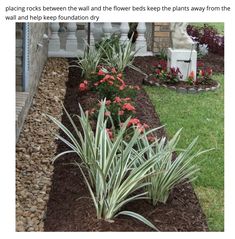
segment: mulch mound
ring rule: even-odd
[[[129,217],[122,216],[116,217],[112,223],[102,220],[97,220],[95,210],[86,185],[78,168],[72,164],[75,160],[79,160],[76,156],[71,154],[57,160],[54,165],[54,174],[52,180],[52,187],[49,198],[44,226],[44,231],[151,231],[151,229],[139,221]],[[161,231],[208,231],[206,219],[191,184],[185,184],[176,186],[171,194],[170,198],[166,204],[160,204],[154,207],[146,201],[142,200],[138,200],[125,206],[124,210],[130,210],[139,213],[148,219]],[[97,97],[90,92],[82,93],[78,93],[78,86],[80,82],[80,72],[78,68],[71,67],[69,73],[69,80],[67,83],[67,89],[64,104],[70,114],[79,114],[78,103],[80,103],[85,110],[91,108],[97,101]],[[138,93],[136,101],[137,116],[143,123],[147,123],[151,128],[160,126],[161,123],[149,98],[142,88]],[[144,76],[132,70],[127,69],[126,74],[126,79],[127,83],[141,86]],[[65,150],[67,147],[57,140],[57,153]],[[62,123],[70,128],[67,117],[63,114]],[[158,136],[166,136],[164,129],[158,130]],[[145,57],[141,63],[145,62]]]

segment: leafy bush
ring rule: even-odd
[[[218,54],[222,56],[224,55],[224,36],[219,35],[216,29],[211,26],[210,26],[206,24],[205,23],[203,27],[201,27],[190,25],[187,26],[187,32],[192,38],[192,39],[200,44],[207,44],[210,52]]]
[[[174,136],[171,140],[167,141],[166,138],[157,139],[149,141],[148,138],[148,134],[153,131],[146,132],[142,137],[143,138],[138,138],[137,143],[138,148],[137,152],[142,152],[145,156],[145,160],[141,156],[139,162],[140,166],[146,160],[150,160],[154,157],[160,156],[161,159],[156,161],[153,168],[151,168],[150,175],[146,179],[147,184],[146,189],[148,191],[148,195],[151,201],[154,206],[159,202],[166,203],[170,193],[175,186],[180,183],[185,183],[194,180],[196,177],[196,173],[199,169],[196,165],[191,162],[196,157],[207,151],[199,151],[195,153],[193,149],[196,143],[197,138],[193,140],[191,144],[184,150],[179,150],[176,148],[180,137],[180,129]],[[180,152],[178,156],[173,160],[172,159],[173,153],[178,151]]]
[[[69,153],[76,153],[82,161],[82,163],[75,162],[83,176],[93,201],[98,219],[102,218],[108,220],[113,218],[121,214],[134,217],[156,230],[154,225],[142,216],[136,213],[128,211],[120,211],[123,206],[128,203],[138,199],[145,199],[147,192],[140,192],[142,188],[146,187],[148,183],[143,180],[150,175],[149,173],[156,161],[155,157],[145,161],[141,164],[137,165],[136,161],[143,157],[142,151],[133,153],[136,140],[140,137],[140,133],[137,129],[128,143],[124,143],[123,139],[129,120],[128,118],[119,130],[115,139],[111,140],[107,131],[107,120],[105,120],[105,100],[101,102],[95,133],[92,130],[89,119],[80,106],[81,113],[78,117],[82,128],[82,132],[80,132],[66,110],[64,109],[74,129],[76,136],[60,122],[51,116],[47,116],[67,135],[68,139],[58,135],[56,137],[66,144],[71,149],[57,155],[54,160],[63,155]],[[143,147],[142,150],[148,150]]]

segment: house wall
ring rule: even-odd
[[[30,23],[29,26],[30,26],[29,41],[29,90],[30,94],[34,94],[38,84],[42,71],[47,59],[48,53],[48,40],[43,38],[43,34],[48,34],[48,24],[46,23]]]
[[[28,72],[28,86],[24,93],[20,91],[24,91],[23,86],[23,37],[23,23],[16,23],[16,92],[17,90],[16,97],[16,139],[18,139],[20,132],[29,109],[34,95],[37,89],[38,84],[45,64],[47,59],[48,53],[48,39],[44,39],[44,34],[48,34],[48,23],[29,23],[29,38],[28,50],[29,54],[28,59],[29,59]]]
[[[23,23],[16,23],[16,91],[23,91],[23,73],[22,69],[23,57]]]
[[[170,37],[171,39],[170,32],[170,23],[162,22],[155,22],[153,25],[153,47],[152,49],[154,54],[160,53],[163,50],[169,48],[167,47],[171,47],[171,42]]]

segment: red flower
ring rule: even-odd
[[[121,98],[119,97],[115,97],[114,102],[115,103],[121,103]]]
[[[79,85],[79,90],[82,91],[86,91],[88,89],[86,84],[82,83]]]
[[[197,67],[203,67],[204,65],[204,63],[200,61],[197,62]]]
[[[100,69],[97,74],[97,75],[101,76],[105,75],[105,72]]]
[[[128,126],[132,125],[136,125],[140,123],[139,119],[135,118],[131,118],[129,122],[128,121]]]
[[[119,91],[120,89],[121,91],[125,89],[124,88],[127,86],[124,84],[123,84],[119,87]]]
[[[110,139],[114,138],[113,137],[113,133],[111,129],[106,128],[106,132],[107,132]]]
[[[123,110],[134,111],[135,109],[136,108],[129,103],[125,103],[122,108]]]

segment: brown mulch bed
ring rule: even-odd
[[[198,62],[202,62],[204,63],[204,67],[210,67],[213,71],[215,73],[224,73],[224,57],[216,54],[210,53],[209,54],[199,59],[198,58]],[[156,62],[160,59],[158,57],[154,56],[147,56],[143,57],[136,57],[135,60],[134,64],[137,66],[148,75],[152,73],[153,73],[152,67],[154,62]]]
[[[96,219],[95,209],[84,181],[78,168],[71,164],[77,159],[76,155],[70,154],[56,161],[54,167],[54,174],[52,180],[52,188],[49,197],[44,225],[44,231],[151,231],[151,229],[133,218],[121,216],[116,218],[113,223],[108,222]],[[141,214],[150,220],[161,231],[208,231],[206,219],[191,184],[184,185],[178,185],[173,191],[167,204],[160,204],[156,207],[154,207],[146,201],[142,200],[138,200],[134,203],[126,205],[125,210],[131,210]],[[79,114],[78,103],[82,105],[84,109],[88,109],[97,102],[97,97],[93,94],[89,92],[83,94],[78,92],[79,77],[80,73],[78,68],[70,68],[66,94],[64,104],[67,110],[72,114]],[[136,100],[137,116],[143,123],[147,123],[151,128],[160,126],[161,123],[150,100],[144,90],[141,87]],[[128,69],[126,72],[126,80],[129,84],[142,85],[143,77],[141,74]],[[57,140],[57,153],[65,150],[67,147]],[[68,126],[68,120],[63,114],[62,123]],[[166,136],[164,129],[158,131],[158,136]],[[145,61],[143,57],[142,66]]]

